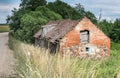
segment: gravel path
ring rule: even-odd
[[[12,51],[9,49],[8,44],[8,32],[4,32],[6,33],[0,33],[0,78],[15,78],[10,76],[13,76],[15,73],[14,69],[15,65],[15,59],[14,59]]]

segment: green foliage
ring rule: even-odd
[[[22,17],[20,27],[21,25],[21,29],[18,29],[15,33],[15,37],[19,39],[20,40],[25,41],[29,43],[34,41],[33,36],[35,32],[36,30],[37,32],[37,27],[39,30],[40,26],[36,24],[40,22],[35,18],[32,16],[28,14],[26,14]],[[29,21],[28,22],[28,20],[29,20]],[[43,22],[42,21],[42,23],[43,23]]]
[[[17,9],[12,10],[12,16],[8,16],[7,21],[10,25],[10,29],[14,31],[12,32],[11,32],[14,37],[22,41],[25,41],[29,43],[33,43],[34,41],[33,35],[39,30],[41,25],[45,24],[50,21],[53,20],[66,19],[70,18],[71,19],[79,19],[84,17],[85,15],[91,19],[91,17],[94,18],[94,15],[93,14],[89,12],[85,12],[84,7],[80,8],[79,6],[80,6],[79,4],[77,8],[76,6],[76,9],[72,7],[66,3],[59,0],[54,1],[56,2],[51,2],[47,4],[46,0],[20,0],[22,1],[20,5],[20,9],[17,10]]]
[[[99,28],[108,36],[110,36],[110,34],[112,31],[113,27],[113,23],[110,21],[109,23],[108,21],[104,19],[105,20],[100,21],[99,24]]]
[[[15,7],[12,11],[12,16],[8,16],[7,21],[7,22],[10,26],[10,30],[14,30],[12,31],[16,32],[16,30],[20,29],[20,20],[25,13],[30,12],[27,10],[21,9],[21,8],[17,10]]]
[[[89,11],[87,11],[86,13],[85,11],[85,16],[91,20],[94,24],[97,24],[97,19],[94,14]]]
[[[94,14],[89,11],[85,11],[84,6],[79,3],[77,4],[76,4],[75,8],[78,13],[79,11],[79,13],[82,17],[86,17],[85,16],[91,20],[94,24],[97,24],[97,19]],[[78,14],[77,16],[79,17]]]
[[[22,1],[20,5],[20,7],[25,9],[34,11],[37,7],[46,5],[47,1],[45,0],[20,0]]]
[[[48,3],[47,7],[53,11],[59,14],[64,18],[62,19],[69,19],[67,18],[74,19],[80,19],[86,16],[87,17],[94,23],[97,24],[97,19],[94,14],[89,11],[85,11],[84,6],[83,6],[79,3],[78,5],[77,3],[75,7],[72,7],[66,3],[59,0],[54,1],[56,2],[52,2]]]
[[[16,38],[22,41],[28,42],[29,43],[33,43],[34,41],[33,35],[40,29],[40,26],[45,24],[51,20],[57,20],[62,19],[61,15],[58,14],[52,11],[45,7],[46,3],[46,0],[20,0],[22,1],[20,5],[20,7],[17,11],[17,9],[12,10],[12,16],[8,16],[7,21],[10,25],[10,30],[12,30],[11,34]]]
[[[62,19],[69,19],[67,18],[74,19],[79,19],[83,17],[81,14],[72,7],[66,3],[59,0],[54,1],[56,2],[49,2],[47,6],[48,8],[55,12],[59,14],[64,18]]]
[[[59,14],[52,11],[44,6],[36,8],[36,11],[40,11],[41,12],[43,17],[46,17],[49,21],[54,20],[62,19],[61,15],[59,15]],[[38,16],[37,13],[36,16]]]
[[[107,20],[98,21],[94,14],[89,11],[85,11],[84,5],[83,7],[79,2],[75,7],[72,7],[66,3],[61,1],[62,0],[57,0],[54,2],[50,2],[47,4],[46,0],[21,0],[20,8],[19,9],[15,9],[15,7],[12,11],[12,16],[8,16],[7,21],[10,25],[10,30],[13,30],[13,35],[18,39],[22,40],[23,41],[32,42],[35,40],[32,37],[35,32],[39,29],[41,25],[45,24],[50,21],[53,20],[58,20],[63,18],[64,19],[80,19],[86,16],[88,18],[95,24],[98,25],[101,30],[115,42],[119,42],[120,44],[120,19],[116,19],[114,23],[110,22],[112,21],[108,22]],[[25,37],[24,33],[25,34],[27,35]],[[22,37],[23,34],[24,36]]]
[[[110,38],[115,42],[120,43],[120,18],[118,19],[116,19],[114,23],[113,28],[110,34]]]
[[[85,11],[84,6],[79,3],[77,5],[76,3],[75,9],[83,16],[85,16]]]
[[[118,43],[111,42],[111,48],[112,50],[116,50],[120,51],[120,44]]]
[[[26,41],[28,43],[34,43],[34,38],[33,37],[36,32],[40,29],[40,26],[45,24],[51,20],[56,20],[61,19],[61,16],[58,14],[54,13],[54,12],[49,10],[48,8],[44,7],[39,7],[35,10],[37,11],[32,11],[23,15],[20,21],[20,28],[13,34],[15,34],[14,37],[22,41]]]
[[[98,25],[101,30],[108,36],[110,37],[113,42],[120,43],[120,18],[118,19],[117,19],[113,22],[109,21],[109,22],[106,20],[105,19],[101,21],[97,21],[99,22],[99,25]]]

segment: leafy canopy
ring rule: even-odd
[[[110,22],[106,21],[108,20],[103,20],[101,21],[97,20],[97,19],[94,14],[89,11],[85,11],[84,5],[83,7],[79,2],[75,7],[72,7],[66,3],[61,1],[62,0],[57,0],[54,2],[49,2],[48,5],[46,0],[21,0],[20,8],[19,9],[15,9],[15,7],[12,11],[12,16],[8,16],[7,21],[10,25],[10,29],[13,31],[12,34],[14,37],[22,41],[25,41],[29,43],[33,43],[34,41],[33,35],[40,29],[41,25],[45,24],[50,21],[52,20],[69,19],[80,19],[84,17],[85,16],[89,18],[93,23],[98,25],[101,30],[114,41],[116,42],[120,42],[120,19],[116,19],[114,23]]]
[[[113,28],[111,32],[110,33],[110,38],[115,42],[120,43],[120,18],[118,19],[116,19],[113,25]]]
[[[45,0],[20,0],[22,1],[20,5],[20,7],[28,10],[28,9],[34,11],[37,7],[46,5],[47,1]]]

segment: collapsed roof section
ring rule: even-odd
[[[64,37],[65,35],[66,34],[72,30],[80,21],[81,20],[73,20],[67,19],[67,20],[53,21],[50,22],[46,25],[42,26],[40,30],[33,36],[36,38],[44,38],[50,42],[54,43],[54,42],[58,41]]]

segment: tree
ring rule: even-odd
[[[84,6],[79,3],[77,4],[76,4],[75,8],[77,12],[80,12],[78,13],[82,16],[80,17],[85,17],[85,16],[91,20],[94,24],[97,24],[97,19],[94,14],[89,11],[85,11]]]
[[[47,1],[45,0],[20,0],[22,1],[20,5],[20,7],[25,9],[34,11],[37,7],[46,5]]]
[[[87,11],[86,13],[85,11],[85,16],[91,20],[94,24],[97,24],[97,19],[94,14],[89,11]]]
[[[20,7],[21,8],[12,10],[12,16],[8,16],[8,19],[7,20],[10,25],[10,29],[13,30],[13,36],[18,39],[22,41],[25,41],[29,43],[33,43],[34,41],[33,35],[40,29],[41,25],[45,24],[50,21],[53,20],[58,20],[63,18],[64,19],[80,19],[84,17],[85,16],[92,20],[92,22],[96,23],[95,22],[97,21],[95,15],[88,11],[85,11],[84,7],[80,4],[77,5],[76,8],[72,7],[66,3],[59,0],[57,0],[54,2],[50,2],[47,4],[46,0],[20,0],[22,1],[20,5]]]
[[[110,34],[110,38],[115,42],[120,43],[120,18],[118,19],[116,19],[113,26],[112,32]]]
[[[56,2],[49,2],[47,6],[49,9],[61,15],[63,19],[69,19],[67,18],[74,19],[78,19],[82,18],[82,16],[79,12],[75,10],[76,9],[72,7],[66,3],[59,0],[54,1]]]
[[[113,23],[111,21],[109,22],[105,19],[99,22],[99,28],[108,36],[110,36],[110,34],[112,31],[113,27]]]
[[[20,29],[20,20],[24,14],[34,10],[38,7],[41,6],[46,5],[47,1],[46,3],[46,0],[20,0],[22,1],[20,5],[20,8],[18,9],[14,8],[12,11],[12,16],[8,16],[7,21],[7,23],[11,24],[10,25],[10,29],[14,31],[15,33],[16,31],[16,30]]]
[[[12,16],[8,16],[7,21],[8,25],[9,23],[10,29],[11,30],[15,31],[14,32],[18,29],[20,29],[20,20],[25,13],[30,12],[27,10],[25,10],[21,8],[17,10],[15,7],[12,11]]]
[[[45,24],[51,20],[57,20],[62,19],[61,15],[58,14],[45,7],[46,3],[46,0],[20,0],[22,1],[20,5],[20,8],[18,9],[13,9],[12,12],[12,16],[8,16],[7,21],[10,25],[10,30],[14,31],[10,33],[17,39],[22,40],[20,41],[25,41],[29,43],[33,43],[34,41],[33,35],[40,29],[41,25]]]
[[[77,5],[76,3],[75,9],[83,16],[87,15],[84,13],[86,13],[84,7],[84,6],[79,3]]]
[[[43,25],[50,21],[51,20],[58,20],[63,18],[58,14],[50,10],[44,6],[40,6],[42,7],[38,7],[35,11],[31,11],[28,13],[24,14],[20,20],[20,26],[18,30],[14,33],[14,37],[22,41],[26,41],[28,43],[34,43],[34,38],[33,37],[36,32],[40,29],[41,25]]]

